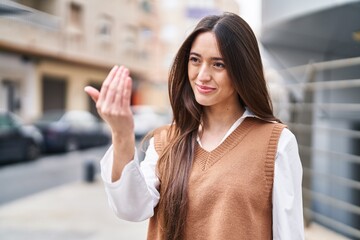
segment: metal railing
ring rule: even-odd
[[[297,138],[299,145],[299,151],[303,167],[303,195],[305,224],[309,225],[313,220],[337,232],[353,239],[360,239],[360,113],[360,98],[353,94],[357,89],[360,96],[360,76],[354,79],[330,79],[329,76],[341,76],[343,72],[336,74],[325,74],[325,73],[348,70],[360,73],[353,70],[360,65],[360,57],[355,58],[345,59],[309,64],[279,71],[280,75],[292,81],[284,85],[286,89],[296,97],[287,104],[278,103],[274,102],[274,105],[278,104],[286,107],[291,114],[287,124]],[[331,101],[327,101],[330,94],[335,96]],[[348,101],[340,101],[342,96]],[[348,92],[355,96],[349,98]],[[343,192],[336,192],[339,188]]]

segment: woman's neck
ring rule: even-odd
[[[226,133],[234,123],[237,120],[241,117],[245,110],[240,105],[235,107],[221,107],[223,108],[206,107],[204,110],[203,120],[202,124],[199,129],[199,136],[201,144],[204,149],[208,151],[212,151],[214,149],[220,144]]]
[[[241,117],[245,110],[240,104],[236,105],[224,107],[217,107],[213,106],[204,108],[203,123],[203,131],[221,131],[226,130],[226,131],[230,128],[233,123]]]

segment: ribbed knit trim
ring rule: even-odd
[[[204,149],[198,144],[196,146],[196,155],[198,159],[202,160],[194,164],[200,164],[203,171],[205,171],[213,165],[227,153],[240,143],[243,139],[250,131],[257,121],[261,121],[256,119],[248,117],[217,147],[213,150],[209,152]]]
[[[255,118],[248,117],[217,147],[213,150],[209,152],[204,149],[197,143],[196,148],[195,154],[200,161],[194,164],[200,164],[202,171],[207,170],[226,154],[239,144],[250,131],[257,121],[262,121]],[[275,123],[269,142],[266,157],[264,169],[265,170],[266,186],[267,191],[272,191],[273,182],[274,176],[274,162],[276,154],[279,137],[283,129],[286,125]],[[159,155],[165,147],[162,145],[167,143],[167,137],[169,126],[164,126],[157,129],[154,133],[155,138],[154,145],[155,149]]]
[[[166,125],[159,128],[154,131],[154,145],[155,149],[159,156],[162,152],[165,146],[163,146],[164,144],[168,142],[167,139],[168,132],[170,127],[170,125]]]
[[[271,135],[269,140],[264,169],[265,169],[266,187],[266,189],[270,194],[272,191],[274,176],[274,171],[275,159],[277,151],[277,147],[280,135],[282,131],[286,126],[286,125],[281,124],[277,123],[273,128]]]

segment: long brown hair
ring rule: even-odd
[[[231,13],[224,13],[223,15],[206,17],[201,20],[190,35],[186,39],[180,48],[171,67],[169,77],[169,92],[170,102],[173,112],[173,123],[168,134],[168,143],[159,158],[158,169],[160,183],[159,222],[163,230],[164,238],[168,240],[182,239],[187,215],[187,190],[190,172],[193,160],[198,128],[201,123],[201,118],[204,108],[196,102],[188,77],[188,62],[190,50],[195,39],[199,34],[210,31],[214,33],[221,53],[229,75],[239,96],[239,100],[242,106],[246,107],[261,118],[269,120],[278,120],[274,117],[271,102],[264,77],[261,59],[256,37],[247,23],[238,15]]]

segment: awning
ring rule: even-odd
[[[32,13],[32,9],[23,5],[19,4],[15,2],[6,0],[2,0],[1,2],[0,0],[0,16],[7,15],[28,14],[27,13]]]

